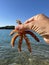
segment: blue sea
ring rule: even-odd
[[[15,41],[15,45],[13,49],[11,46],[11,40],[13,36],[11,36],[9,35],[12,30],[0,30],[0,65],[49,65],[49,44],[45,43],[45,42],[41,36],[35,33],[38,37],[40,40],[40,42],[34,41],[36,40],[29,35],[27,35],[30,41],[32,49],[32,51],[31,55],[27,48],[27,46],[25,40],[23,40],[22,45],[22,52],[18,52],[17,45],[18,47],[18,42],[19,38],[18,37]]]

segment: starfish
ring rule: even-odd
[[[21,51],[21,47],[23,39],[24,37],[25,40],[29,51],[32,52],[32,51],[31,47],[30,42],[26,34],[27,34],[31,35],[38,43],[40,41],[38,37],[31,31],[31,29],[26,26],[25,25],[27,24],[22,24],[21,21],[17,20],[17,22],[19,25],[15,27],[15,29],[11,31],[10,35],[14,35],[12,34],[16,33],[13,37],[11,41],[11,44],[13,48],[15,44],[15,39],[16,41],[17,37],[19,37],[18,50],[20,53]],[[35,30],[35,27],[34,26],[31,27],[33,28],[34,27]],[[37,26],[36,29],[38,28]]]

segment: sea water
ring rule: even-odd
[[[35,33],[38,37],[40,40],[40,42],[34,41],[36,40],[29,35],[27,35],[30,41],[32,49],[32,51],[31,55],[27,48],[27,46],[25,40],[23,40],[22,45],[22,52],[19,53],[17,48],[19,39],[18,37],[15,41],[15,45],[13,49],[11,46],[11,40],[13,36],[9,36],[9,35],[11,31],[12,30],[0,30],[0,65],[49,65],[49,44],[46,44],[41,36]]]

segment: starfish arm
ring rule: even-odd
[[[17,20],[15,21],[19,24],[21,24],[23,23],[19,20]]]
[[[16,32],[19,32],[16,30],[12,30],[10,34],[11,35],[12,35]]]
[[[37,42],[41,41],[39,39],[33,32],[29,31],[25,31],[25,34],[30,34]]]
[[[21,52],[21,46],[22,44],[23,36],[20,36],[19,41],[18,47],[18,51]]]
[[[16,39],[19,35],[20,34],[17,34],[12,38],[11,43],[12,47],[14,47],[14,43]]]
[[[24,36],[25,41],[26,39],[27,46],[29,51],[32,52],[32,51],[29,39],[28,38],[25,34]]]

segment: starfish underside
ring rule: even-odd
[[[35,33],[36,32],[42,36],[45,37],[47,37],[46,33],[48,32],[46,32],[39,27],[35,25],[32,25],[30,30],[30,27],[29,30],[25,30],[21,32],[23,33],[19,33],[19,31],[14,29],[15,30],[11,30],[13,31],[9,34],[12,35],[15,33],[16,33],[13,37],[11,41],[12,48],[13,46],[14,48],[16,38],[19,37],[19,42],[18,47],[18,51],[21,51],[21,47],[23,39],[24,37],[25,40],[29,51],[32,52],[32,51],[31,47],[30,42],[26,34],[27,34],[31,35],[38,43],[40,41],[38,37],[31,31],[32,29]],[[19,20],[19,25],[21,23],[22,24]]]
[[[13,46],[14,48],[16,38],[19,37],[19,42],[18,47],[18,51],[21,51],[21,47],[23,39],[24,38],[26,42],[28,49],[31,53],[31,50],[32,52],[30,42],[26,34],[28,34],[32,36],[38,43],[39,41],[39,40],[37,36],[32,32],[28,30],[23,32],[22,34],[19,34],[17,30],[14,30],[9,34],[12,35],[15,33],[16,33],[13,37],[11,41],[12,48]]]

